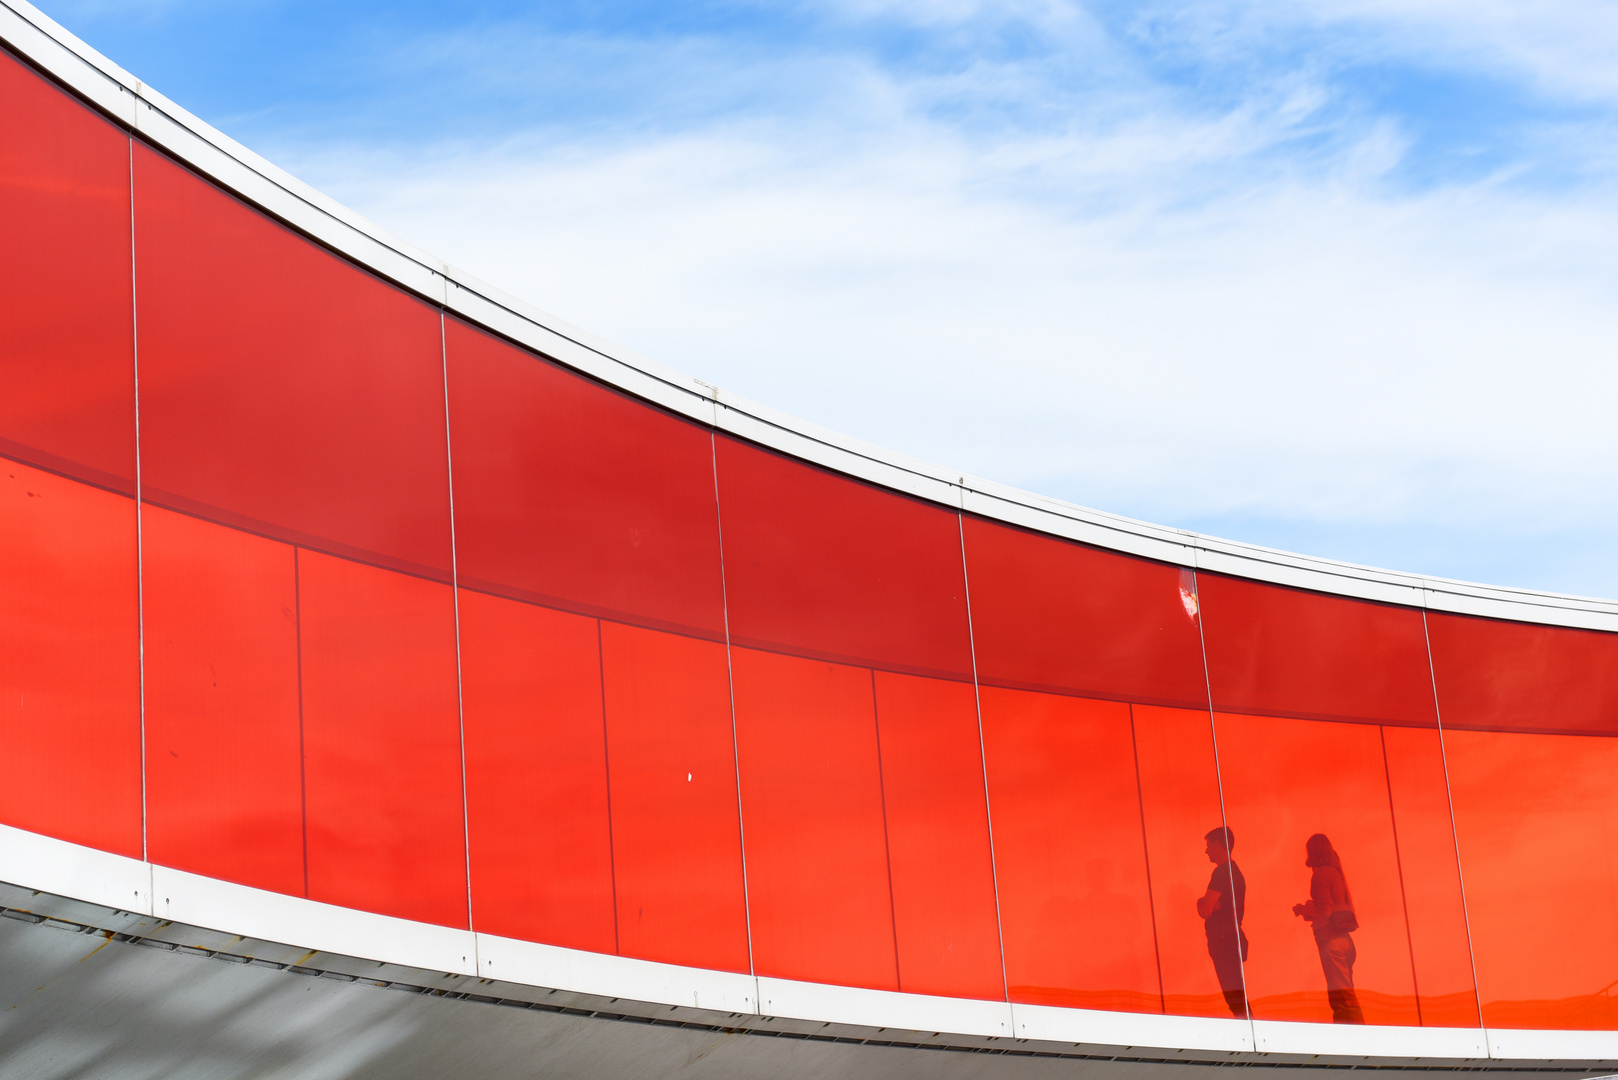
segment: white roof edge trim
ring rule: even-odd
[[[351,909],[235,884],[0,825],[0,879],[23,888],[241,937],[428,971],[496,979],[525,986],[657,1004],[829,1024],[1090,1047],[1217,1052],[1256,1061],[1271,1054],[1395,1060],[1618,1062],[1618,1032],[1354,1026],[1123,1013],[878,991],[695,968],[544,945]]]
[[[366,269],[461,316],[611,385],[682,415],[853,477],[1004,522],[1116,551],[1259,581],[1439,611],[1618,633],[1618,601],[1428,577],[1296,554],[1143,522],[1043,496],[922,462],[812,425],[645,359],[523,302],[402,241],[260,157],[157,93],[84,43],[25,0],[0,0],[0,39],[120,122],[257,207],[289,223]]]

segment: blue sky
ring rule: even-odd
[[[410,241],[627,348],[772,406],[902,452],[1098,508],[1249,541],[1397,569],[1591,595],[1618,596],[1618,258],[1618,9],[1594,3],[1391,0],[1140,2],[845,0],[783,4],[306,3],[301,0],[65,0],[44,9],[119,64],[236,138]]]

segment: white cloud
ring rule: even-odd
[[[410,155],[306,145],[271,148],[271,156],[415,242],[576,323],[712,383],[900,451],[1097,506],[1184,524],[1205,518],[1302,521],[1407,529],[1413,569],[1460,574],[1485,563],[1518,583],[1618,594],[1618,571],[1548,539],[1539,556],[1433,549],[1418,534],[1450,529],[1463,547],[1545,532],[1577,547],[1618,524],[1618,307],[1618,199],[1602,184],[1553,195],[1519,189],[1501,176],[1401,192],[1383,182],[1409,151],[1398,117],[1329,118],[1330,86],[1304,73],[1263,83],[1223,110],[1176,110],[1168,93],[1144,81],[1111,80],[1074,97],[1060,123],[991,129],[942,119],[934,104],[1004,91],[1033,96],[1051,77],[1007,62],[945,74],[898,75],[844,54],[784,63],[807,103],[800,112],[734,110],[661,132],[518,135],[499,145],[416,148]],[[1368,0],[1342,0],[1313,16],[1375,23],[1391,38],[1418,15],[1468,48],[1505,50],[1513,13],[1490,7],[1470,29],[1455,6],[1429,1],[1413,16],[1387,14]],[[978,11],[963,3],[897,5],[909,19],[965,20]],[[1569,9],[1566,36],[1603,22],[1593,10]],[[1288,148],[1307,135],[1317,147],[1302,157]]]
[[[1202,51],[1223,48],[1233,51],[1250,48],[1257,40],[1288,41],[1304,30],[1331,31],[1332,37],[1309,42],[1312,47],[1347,55],[1374,53],[1430,65],[1439,64],[1474,73],[1490,73],[1529,83],[1542,92],[1610,101],[1618,94],[1618,9],[1600,0],[1555,0],[1539,3],[1504,0],[1195,0],[1187,3],[1145,4],[1136,25],[1152,25],[1191,50]]]

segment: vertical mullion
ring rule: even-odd
[[[134,144],[133,133],[127,133],[130,222],[131,300],[131,334],[133,395],[136,583],[137,587],[137,649],[141,831],[142,861],[149,861],[147,797],[148,793],[147,770],[146,690],[144,602],[144,569],[140,419],[138,288],[136,269],[136,242]]]
[[[456,546],[453,465],[447,365],[447,336],[444,309],[439,307],[442,385],[444,401],[446,468],[451,566],[452,605],[454,621],[457,694],[457,713],[462,810],[463,814],[463,859],[465,883],[467,929],[475,932],[473,913],[472,880],[470,853],[469,795],[467,789],[466,747],[464,710],[464,694],[461,651],[461,621],[459,607],[458,562]]]
[[[1216,784],[1219,794],[1222,828],[1230,830],[1224,790],[1221,764],[1211,689],[1211,674],[1208,666],[1206,650],[1205,615],[1200,606],[1200,594],[1197,569],[1188,570],[1191,583],[1191,596],[1195,602],[1195,611],[1208,705],[1210,733],[1214,754]],[[1236,926],[1244,1004],[1247,1015],[1251,1048],[1258,1047],[1252,998],[1246,980],[1246,960],[1241,955],[1240,942],[1242,934],[1239,918]],[[1230,892],[1233,908],[1236,902],[1234,840],[1227,846]]]
[[[1003,924],[994,837],[982,713],[981,696],[972,616],[969,575],[964,534],[964,516],[958,509],[956,513],[961,556],[962,581],[967,620],[969,650],[972,660],[972,676],[979,742],[986,824],[988,834],[990,859],[996,914],[996,923],[1004,999],[1009,1003],[1009,983],[1006,966]]]
[[[738,840],[741,856],[742,879],[748,953],[748,972],[756,979],[757,975],[755,966],[745,834],[745,822],[742,798],[741,771],[732,650],[724,553],[723,522],[717,462],[717,436],[710,428],[710,457],[713,474],[716,530],[717,534],[723,622],[730,706],[738,828]]]
[[[1480,1028],[1484,1032],[1485,1046],[1488,1040],[1486,1024],[1481,1007],[1481,988],[1478,977],[1475,949],[1470,924],[1470,917],[1464,880],[1464,875],[1447,761],[1447,748],[1444,737],[1441,703],[1439,699],[1426,608],[1422,609],[1423,628],[1429,664],[1429,676],[1434,695],[1435,715],[1439,733],[1441,757],[1444,771],[1446,801],[1449,811],[1456,862],[1457,878],[1461,893],[1464,926],[1467,934],[1469,959],[1473,976],[1473,990]]]

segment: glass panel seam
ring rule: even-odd
[[[1150,863],[1150,843],[1147,833],[1143,794],[1135,720],[1132,702],[1128,707],[1132,755],[1137,791],[1137,808],[1140,822],[1143,860],[1146,882],[1148,906],[1153,938],[1154,952],[1159,989],[1160,1009],[1167,1016],[1166,995],[1162,971],[1161,948],[1155,911],[1155,900]]]
[[[622,955],[620,935],[618,898],[616,888],[616,855],[612,805],[612,791],[609,738],[606,713],[605,662],[602,620],[597,617],[595,621],[597,632],[598,699],[600,703],[602,743],[603,787],[606,798],[606,817],[609,863],[609,881],[614,932],[614,954]]]
[[[461,623],[459,607],[458,568],[455,528],[455,516],[447,357],[447,341],[444,310],[441,306],[438,310],[439,318],[441,370],[444,406],[447,498],[448,505],[452,599],[454,625],[457,715],[463,834],[463,867],[465,876],[466,924],[469,932],[474,932],[471,862],[470,857],[470,832],[465,739],[464,700],[461,648]],[[474,962],[478,961],[474,937]]]
[[[1419,979],[1413,942],[1413,933],[1410,921],[1407,890],[1403,870],[1397,816],[1392,789],[1391,772],[1386,741],[1386,725],[1378,725],[1393,842],[1396,868],[1400,886],[1401,904],[1405,925],[1407,945],[1411,968],[1412,987],[1415,1003],[1418,1026],[1425,1026],[1422,1013]]]
[[[1211,675],[1207,660],[1205,625],[1205,614],[1200,605],[1200,593],[1197,568],[1189,571],[1191,582],[1191,595],[1196,601],[1196,617],[1208,705],[1211,738],[1213,747],[1216,785],[1219,793],[1222,828],[1230,829],[1226,807],[1211,686]],[[1242,978],[1244,1003],[1247,1015],[1252,1050],[1258,1051],[1253,1004],[1246,980],[1245,958],[1241,956],[1240,971]],[[1233,904],[1236,896],[1235,884],[1234,837],[1229,846],[1230,887]],[[1241,925],[1237,922],[1238,954],[1240,958]]]
[[[1474,984],[1474,999],[1477,1006],[1480,1030],[1484,1032],[1486,1053],[1488,1049],[1487,1025],[1482,1010],[1482,994],[1478,976],[1475,946],[1470,925],[1470,919],[1458,833],[1447,761],[1447,748],[1445,744],[1441,705],[1437,688],[1435,664],[1433,658],[1427,612],[1423,607],[1421,614],[1429,667],[1429,675],[1434,697],[1435,717],[1439,730],[1441,759],[1444,771],[1447,805],[1449,809],[1458,880],[1462,899],[1463,921],[1467,933],[1468,949]]]
[[[728,610],[728,596],[724,555],[723,524],[717,461],[716,434],[710,429],[710,458],[713,476],[715,507],[715,516],[721,591],[721,607],[727,667],[727,679],[731,718],[731,727],[738,830],[738,843],[740,851],[749,976],[756,978],[751,915],[744,814],[742,801],[741,770],[735,696],[731,638]],[[756,1010],[762,1006],[756,999],[753,1004]],[[755,1000],[757,992],[755,981]]]
[[[301,625],[301,571],[300,548],[294,544],[292,548],[294,559],[294,620],[298,714],[301,845],[304,895],[307,899],[310,895],[307,790],[307,762],[302,652],[303,643]]]
[[[1003,1000],[1009,1002],[1009,982],[1006,964],[1003,923],[994,836],[981,703],[981,689],[979,680],[970,594],[970,585],[964,533],[964,515],[957,509],[957,526],[960,545],[963,594],[967,623],[969,651],[972,663],[972,678],[979,744],[986,826],[989,844],[990,865],[995,905],[997,935],[1002,981]]]
[[[873,729],[876,742],[879,795],[882,812],[886,869],[890,908],[890,933],[893,943],[893,953],[895,965],[895,987],[903,992],[902,972],[899,953],[896,908],[894,892],[892,851],[886,799],[884,771],[881,746],[880,715],[875,677],[876,669],[868,669],[872,706]]]

